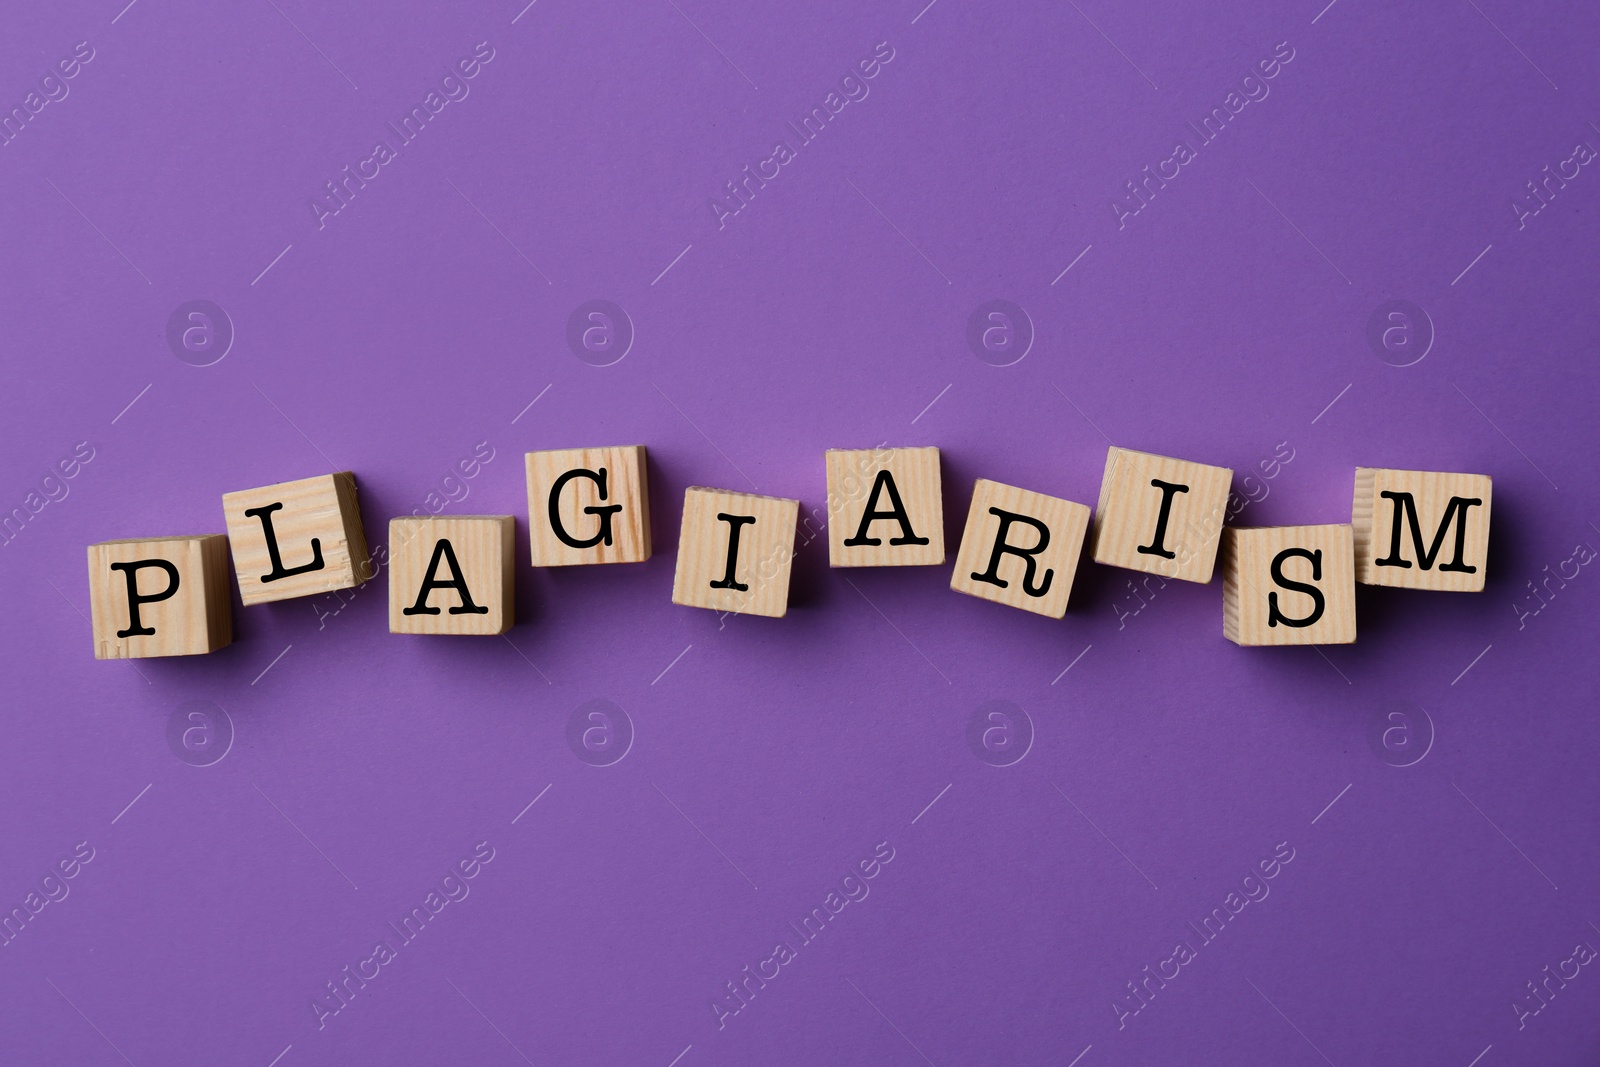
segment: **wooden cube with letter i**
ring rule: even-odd
[[[514,521],[512,516],[450,516],[392,518],[389,529],[389,621],[391,634],[500,635],[514,624]]]
[[[1120,448],[1110,447],[1091,536],[1091,554],[1098,563],[1204,584],[1212,578],[1232,477],[1230,469]]]
[[[1356,641],[1356,618],[1353,534],[1349,525],[1317,525],[1309,526],[1254,528],[1227,527],[1223,535],[1224,579],[1224,637],[1242,646],[1347,644]]]
[[[349,471],[223,494],[222,500],[240,596],[245,606],[355,587],[373,576],[358,505],[355,476]]]
[[[977,480],[950,584],[953,590],[1058,619],[1063,618],[1090,519],[1090,509],[1085,505],[984,479]]]
[[[1355,575],[1359,583],[1438,591],[1481,592],[1485,586],[1492,484],[1488,475],[1397,470],[1382,468],[1357,468],[1352,513],[1356,554]]]
[[[786,613],[799,501],[699,487],[686,489],[672,597],[673,603],[739,614],[780,617]]]
[[[181,537],[117,540],[90,545],[87,555],[95,659],[121,659],[208,654],[231,643],[233,635],[227,570],[228,544],[223,534]]]

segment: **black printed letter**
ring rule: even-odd
[[[602,543],[607,546],[612,546],[612,515],[622,509],[622,504],[583,508],[583,514],[600,516],[599,532],[592,537],[580,540],[572,537],[563,526],[559,509],[559,498],[562,490],[571,479],[585,477],[596,483],[600,500],[608,499],[606,467],[596,471],[581,468],[566,471],[553,483],[548,500],[548,513],[553,531],[560,541],[570,547],[581,549],[591,548]]]
[[[289,569],[283,567],[272,519],[272,513],[285,507],[280,501],[269,505],[245,510],[243,514],[247,517],[258,518],[262,525],[267,549],[272,565],[271,573],[261,576],[260,581],[266,583],[298,574],[322,569],[325,565],[320,548],[320,538],[311,538],[312,559],[310,563]]]
[[[1049,528],[1042,522],[1034,518],[990,507],[989,513],[998,517],[1000,522],[986,573],[972,573],[972,579],[1006,589],[1009,583],[998,577],[998,570],[1003,554],[1011,553],[1024,560],[1023,592],[1032,597],[1042,597],[1047,593],[1053,578],[1054,571],[1046,568],[1041,583],[1036,587],[1032,584],[1036,569],[1035,557],[1048,546],[1050,538]],[[1034,547],[1026,549],[1008,544],[1007,535],[1012,522],[1024,523],[1038,530],[1038,540]]]
[[[1313,551],[1302,548],[1289,548],[1281,551],[1274,558],[1271,565],[1271,576],[1275,584],[1289,590],[1304,593],[1312,597],[1314,606],[1310,614],[1302,619],[1294,619],[1284,616],[1279,610],[1277,592],[1269,593],[1269,627],[1275,627],[1280,624],[1300,629],[1314,624],[1324,615],[1325,601],[1323,594],[1316,586],[1287,579],[1282,575],[1282,565],[1288,558],[1297,557],[1308,559],[1312,565],[1311,576],[1313,580],[1320,580],[1322,550]]]
[[[452,588],[457,591],[461,604],[448,610],[450,614],[488,614],[488,607],[474,605],[450,541],[442,538],[437,542],[427,571],[414,606],[402,609],[402,615],[428,614],[437,615],[441,610],[426,603],[431,592],[438,588]],[[448,561],[452,577],[448,582],[438,580],[436,576],[442,558]]]
[[[754,524],[756,520],[754,516],[740,516],[718,513],[717,519],[729,523],[728,544],[724,579],[714,580],[708,584],[712,588],[748,591],[748,585],[736,581],[738,551],[742,525],[747,524]]]
[[[1137,547],[1137,553],[1154,555],[1169,559],[1175,558],[1175,553],[1164,548],[1164,544],[1173,497],[1177,493],[1187,493],[1190,489],[1189,485],[1178,484],[1152,479],[1151,485],[1162,490],[1162,500],[1154,534],[1150,545]]]
[[[1391,566],[1408,570],[1413,564],[1401,557],[1402,523],[1402,511],[1408,520],[1414,547],[1422,570],[1431,570],[1452,522],[1456,521],[1455,556],[1454,561],[1440,566],[1438,570],[1468,573],[1476,573],[1476,567],[1462,564],[1469,507],[1482,505],[1482,500],[1477,498],[1451,497],[1430,549],[1424,550],[1422,530],[1413,495],[1408,492],[1382,491],[1380,497],[1393,501],[1393,522],[1389,556],[1374,561],[1375,566]]]
[[[925,537],[920,538],[915,535],[891,473],[885,469],[877,474],[856,534],[842,542],[848,547],[881,545],[881,539],[868,536],[868,530],[872,522],[881,519],[894,519],[900,524],[901,536],[890,539],[890,545],[926,545],[931,542]],[[892,510],[884,511],[875,510],[879,494],[886,491],[892,506]]]
[[[180,576],[176,568],[166,560],[153,559],[124,563],[110,563],[110,569],[124,572],[127,586],[129,613],[129,625],[127,629],[117,631],[117,638],[155,635],[156,629],[140,625],[140,605],[160,602],[171,598],[180,588]],[[165,572],[168,578],[168,584],[162,592],[141,596],[137,591],[137,571],[146,567],[159,568]]]

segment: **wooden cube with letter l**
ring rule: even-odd
[[[526,456],[531,562],[536,567],[590,564],[643,562],[651,557],[651,538],[645,445],[529,452]]]
[[[977,480],[950,584],[953,590],[1058,619],[1063,618],[1090,519],[1090,509],[1085,505],[984,479]]]
[[[500,635],[514,624],[514,519],[510,516],[395,517],[389,526],[389,622],[391,634]]]
[[[1098,563],[1204,584],[1211,580],[1231,485],[1231,469],[1119,448],[1110,447],[1091,536],[1091,553]]]
[[[853,450],[829,449],[825,454],[828,501],[829,556],[831,567],[937,565],[945,562],[939,449],[932,447]]]
[[[355,587],[373,576],[357,500],[355,477],[350,471],[224,494],[222,499],[240,596],[245,606]]]
[[[1350,525],[1314,525],[1308,526],[1252,528],[1228,527],[1223,531],[1224,607],[1224,637],[1244,646],[1348,644],[1356,641],[1356,619],[1353,533]]]
[[[114,540],[89,546],[87,557],[95,659],[122,659],[207,654],[231,643],[233,635],[228,580],[228,544],[223,534],[163,538]]]
[[[1355,543],[1355,576],[1359,583],[1439,591],[1481,592],[1485,586],[1492,484],[1489,475],[1412,471],[1378,468],[1357,468],[1352,514]]]
[[[686,489],[672,597],[673,603],[739,614],[780,617],[786,613],[798,513],[798,501],[701,487]]]

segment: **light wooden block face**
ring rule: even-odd
[[[931,447],[858,450],[827,450],[825,457],[828,496],[830,565],[834,567],[936,565],[945,563],[939,449]]]
[[[1091,538],[1091,551],[1095,562],[1203,584],[1211,581],[1232,478],[1231,469],[1112,447],[1108,455]]]
[[[233,636],[227,567],[228,539],[223,534],[166,538],[113,540],[89,546],[87,554],[95,659],[123,659],[206,654],[230,644]]]
[[[241,600],[246,606],[355,587],[373,576],[358,505],[354,474],[344,472],[223,494],[222,500]]]
[[[692,486],[686,492],[672,597],[676,604],[749,615],[781,617],[786,613],[799,501]]]
[[[643,562],[651,557],[651,538],[645,449],[644,445],[530,452],[526,456],[532,565],[543,567],[587,564]]]
[[[395,517],[389,526],[389,627],[392,634],[499,635],[514,624],[514,519],[509,516]]]
[[[1224,532],[1224,635],[1236,644],[1247,646],[1347,644],[1356,641],[1356,621],[1353,532],[1349,525],[1318,525],[1310,526],[1251,528],[1228,527]]]
[[[1488,475],[1357,468],[1352,515],[1355,542],[1356,580],[1364,584],[1442,591],[1481,592],[1485,586],[1492,483]]]
[[[1090,518],[1090,509],[1085,505],[988,480],[977,480],[951,580],[953,590],[1058,619],[1064,616]]]

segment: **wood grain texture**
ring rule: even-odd
[[[530,541],[533,567],[643,562],[652,556],[646,447],[630,446],[537,451],[526,454]],[[563,541],[553,527],[550,510],[551,493],[563,476],[575,471],[591,471],[596,477],[579,475],[566,479],[557,496],[557,514],[568,537],[581,543],[600,535],[603,521],[609,521],[611,541],[578,548]],[[621,508],[604,516],[585,509]],[[597,477],[604,477],[605,491],[602,495]]]
[[[1198,583],[1207,584],[1212,578],[1232,480],[1231,469],[1113,447],[1109,450],[1090,540],[1092,557],[1099,563]],[[1166,491],[1152,484],[1153,480],[1189,487],[1187,492],[1171,492],[1171,503],[1161,547],[1173,557],[1138,552],[1139,547],[1156,547],[1155,537]]]
[[[1224,637],[1242,646],[1349,644],[1356,640],[1356,617],[1353,534],[1350,525],[1316,525],[1308,526],[1252,528],[1229,527],[1223,533]],[[1278,573],[1284,581],[1316,587],[1323,599],[1321,616],[1309,625],[1295,626],[1284,620],[1302,620],[1313,616],[1317,602],[1310,593],[1287,586],[1273,578],[1273,564],[1285,550],[1299,549],[1319,555],[1315,562],[1298,553],[1280,559]],[[1281,619],[1274,624],[1272,606],[1274,596]]]
[[[984,479],[977,480],[950,583],[953,590],[1057,619],[1064,617],[1092,511],[1086,505]],[[1006,544],[1025,551],[1044,546],[1030,556],[1034,564],[1030,575],[1029,559],[1009,552],[995,556],[995,546],[1004,525]],[[991,509],[1026,517],[1044,525],[1045,535],[1029,523],[994,514]],[[997,586],[991,577],[1006,584]]]
[[[691,487],[686,490],[672,597],[675,604],[748,615],[780,617],[786,614],[799,501],[702,487]],[[734,524],[717,518],[719,514],[754,518],[754,523],[738,523],[738,550],[732,578],[746,589],[718,588],[711,584],[728,579],[730,532]]]
[[[939,449],[932,447],[855,450],[828,450],[825,455],[829,521],[829,555],[831,567],[938,565],[945,562],[940,462]],[[878,513],[894,510],[887,483],[875,494],[879,472],[888,472],[909,521],[912,535],[928,543],[892,545],[892,540],[903,536],[902,524],[894,518],[875,518],[865,533],[880,544],[845,544],[859,533],[869,506]]]
[[[209,654],[231,643],[233,634],[228,574],[228,538],[219,534],[162,538],[113,540],[89,546],[87,556],[95,659],[120,659]],[[174,569],[179,583],[169,598],[139,604],[139,628],[155,630],[154,634],[119,637],[117,633],[131,629],[128,572],[110,568],[113,563],[163,561]],[[139,567],[134,573],[138,597],[158,596],[170,587],[170,578],[163,567]]]
[[[1359,583],[1436,591],[1481,592],[1485,585],[1493,479],[1486,475],[1357,467],[1351,519],[1355,542],[1355,577]],[[1420,551],[1410,524],[1411,513],[1401,500],[1380,495],[1384,492],[1411,495],[1422,540]],[[1448,512],[1451,520],[1433,558],[1428,559]],[[1465,521],[1459,563],[1456,552],[1458,525]],[[1397,509],[1400,525],[1399,554],[1394,556]],[[1451,504],[1456,499],[1481,502],[1470,506]],[[1380,566],[1378,560],[1396,560]]]
[[[460,635],[499,635],[514,625],[514,518],[508,516],[402,517],[389,521],[389,627],[391,633]],[[439,544],[447,540],[460,572],[451,567],[450,556],[442,554],[434,575],[435,584],[463,580],[473,606],[488,609],[480,613],[451,612],[464,606],[458,588],[431,588],[423,606],[438,609],[438,614],[406,614],[406,609],[415,607]]]
[[[355,587],[372,577],[372,567],[359,510],[355,475],[344,472],[223,494],[222,500],[240,596],[246,606]],[[316,540],[323,567],[263,582],[274,571],[262,518],[244,512],[281,504],[269,514],[283,570],[292,571],[313,561],[312,540]]]

